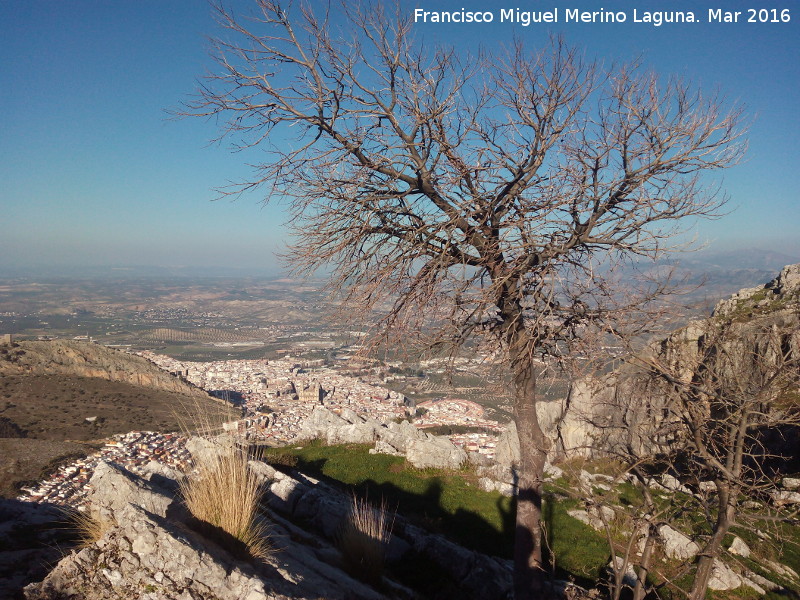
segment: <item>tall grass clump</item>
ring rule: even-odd
[[[80,549],[87,548],[102,538],[105,534],[114,524],[112,520],[95,510],[88,509],[84,511],[76,510],[72,510],[67,513],[69,528],[77,534],[77,547]]]
[[[248,457],[246,452],[235,447],[223,447],[216,453],[208,453],[197,463],[197,474],[185,478],[180,485],[181,494],[188,509],[195,518],[224,532],[242,543],[253,557],[264,558],[269,555],[271,548],[268,538],[266,524],[258,519],[258,511],[263,489],[255,475],[248,465]]]
[[[350,514],[340,533],[339,544],[345,570],[354,576],[372,585],[377,585],[381,582],[385,563],[386,551],[395,519],[390,516],[384,500],[377,508],[366,500],[360,499],[354,494],[351,502]]]

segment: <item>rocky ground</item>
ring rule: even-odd
[[[386,577],[373,587],[344,572],[336,540],[350,509],[348,498],[336,489],[296,473],[289,475],[258,461],[250,464],[264,481],[269,515],[270,538],[275,549],[267,559],[255,560],[236,550],[236,545],[195,525],[175,496],[177,474],[161,469],[144,478],[107,463],[97,469],[91,481],[93,509],[113,523],[98,541],[79,551],[73,551],[57,564],[42,582],[28,585],[23,596],[29,600],[71,599],[108,600],[119,598],[147,600],[208,600],[305,599],[378,600],[382,598],[418,598],[416,592]],[[389,562],[426,565],[426,573],[438,573],[450,581],[452,588],[444,597],[478,599],[507,598],[511,588],[511,568],[509,562],[489,557],[465,549],[411,525],[398,516],[387,554]],[[214,445],[198,438],[188,445],[195,454],[217,451]]]

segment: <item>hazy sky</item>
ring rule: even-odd
[[[245,163],[258,157],[230,153],[225,145],[208,145],[217,132],[214,123],[196,119],[171,121],[165,112],[186,100],[212,62],[208,57],[206,37],[219,32],[205,0],[49,1],[0,2],[0,235],[0,269],[12,266],[108,265],[217,266],[275,271],[277,262],[272,252],[285,241],[281,206],[262,207],[257,193],[231,201],[214,201],[216,188],[250,173]],[[784,2],[791,10],[789,23],[746,23],[748,6],[767,6],[761,2],[660,0],[648,3],[649,10],[693,10],[702,22],[655,26],[630,22],[641,1],[527,0],[516,1],[435,0],[403,3],[407,10],[492,10],[498,20],[500,8],[544,10],[571,8],[626,11],[629,22],[544,25],[415,25],[416,34],[429,43],[456,43],[461,50],[494,49],[516,35],[532,48],[542,45],[551,31],[565,34],[566,42],[584,47],[591,58],[628,61],[641,56],[645,65],[664,75],[678,73],[709,91],[721,90],[729,100],[744,103],[753,122],[746,161],[723,175],[733,213],[719,221],[703,224],[697,233],[717,248],[756,246],[800,255],[800,100],[800,3]],[[743,11],[738,23],[707,23],[709,7]],[[237,11],[248,12],[251,2],[235,0]]]

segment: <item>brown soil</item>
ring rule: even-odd
[[[63,458],[91,453],[98,442],[115,434],[134,430],[177,431],[191,428],[198,415],[219,415],[225,409],[217,401],[115,381],[90,377],[59,375],[7,375],[0,375],[0,417],[6,420],[4,430],[14,437],[0,438],[0,497],[16,497],[20,484],[44,478]],[[218,420],[208,416],[210,423]]]

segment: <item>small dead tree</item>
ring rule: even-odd
[[[253,179],[223,192],[233,194],[259,187],[267,188],[267,199],[286,199],[296,235],[288,258],[299,274],[327,267],[332,291],[339,294],[351,317],[374,317],[372,339],[392,343],[414,341],[456,353],[469,340],[496,345],[514,383],[514,415],[520,435],[521,457],[515,551],[515,586],[518,599],[543,596],[542,544],[540,521],[543,469],[549,444],[537,420],[537,359],[569,357],[592,332],[605,331],[665,290],[661,282],[628,286],[621,295],[613,266],[635,258],[659,258],[687,219],[714,215],[724,199],[702,184],[701,172],[732,166],[742,154],[740,111],[725,112],[718,98],[707,98],[680,80],[664,81],[633,66],[603,69],[557,39],[541,52],[528,52],[517,42],[502,52],[465,58],[450,47],[427,48],[415,39],[409,13],[399,3],[393,8],[336,6],[336,19],[305,4],[286,7],[276,0],[256,0],[257,15],[240,18],[218,6],[218,18],[227,32],[213,43],[218,69],[205,79],[197,97],[181,114],[221,118],[221,134],[241,149],[256,147],[265,152]]]
[[[776,483],[780,476],[780,465],[796,450],[774,442],[800,426],[800,332],[795,318],[794,329],[769,318],[764,322],[741,323],[711,318],[706,332],[700,337],[693,369],[666,356],[649,360],[647,365],[654,377],[663,381],[669,413],[662,426],[672,431],[670,442],[662,448],[665,454],[680,458],[678,475],[698,491],[695,497],[708,522],[709,534],[704,536],[689,596],[690,600],[700,600],[705,597],[715,560],[721,556],[723,539],[732,526],[779,518],[780,500],[777,496]],[[762,509],[750,513],[742,508],[746,500],[758,501]],[[772,509],[763,503],[771,497],[779,499]]]

